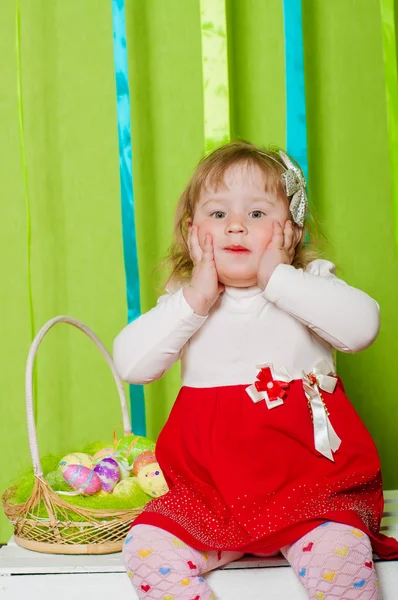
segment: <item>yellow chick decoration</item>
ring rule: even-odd
[[[158,497],[166,494],[169,490],[163,474],[158,463],[153,453],[147,452],[139,456],[135,460],[133,469],[137,476],[137,479],[144,492],[153,497]]]

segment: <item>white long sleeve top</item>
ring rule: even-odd
[[[322,358],[334,369],[333,348],[350,354],[360,351],[372,344],[379,330],[379,305],[369,295],[336,277],[334,263],[318,259],[309,264],[305,270],[282,264],[276,267],[265,289],[257,287],[241,288],[227,287],[206,316],[196,315],[184,297],[182,287],[172,290],[159,298],[156,306],[125,327],[115,339],[113,355],[117,371],[125,381],[135,384],[144,384],[159,379],[177,360],[181,360],[182,385],[192,387],[212,387],[253,383],[256,378],[258,364],[272,363],[274,369],[286,368],[294,379],[302,378],[302,370],[309,373]]]

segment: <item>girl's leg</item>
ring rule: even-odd
[[[344,524],[328,522],[316,528],[294,543],[281,549],[282,553],[291,565],[299,579],[306,589],[310,598],[322,600],[342,599],[347,600],[381,600],[378,578],[374,567],[372,549],[369,537],[359,530]]]
[[[141,524],[132,528],[126,538],[123,548],[123,560],[128,575],[139,598],[143,600],[209,600],[215,597],[205,580],[201,575],[241,557],[243,553],[233,552],[215,551],[201,552],[190,547],[170,533],[159,528]]]

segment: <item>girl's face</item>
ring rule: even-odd
[[[199,242],[203,250],[205,235],[211,233],[213,241],[215,263],[220,282],[228,286],[245,287],[256,285],[258,268],[261,257],[272,239],[272,222],[277,219],[283,228],[287,220],[291,219],[287,201],[279,198],[274,194],[266,192],[266,180],[264,174],[258,166],[243,164],[232,165],[225,173],[224,184],[216,189],[203,189],[196,205],[193,219],[187,223],[197,225],[199,229]]]

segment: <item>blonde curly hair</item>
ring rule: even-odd
[[[263,148],[244,140],[236,140],[228,143],[214,150],[203,157],[196,167],[191,178],[179,199],[175,213],[173,241],[164,260],[159,267],[167,267],[169,273],[164,288],[176,283],[183,285],[190,280],[193,267],[187,242],[187,219],[193,219],[196,204],[199,199],[203,186],[216,188],[223,183],[226,171],[231,167],[238,164],[246,164],[250,166],[257,166],[266,176],[266,191],[274,194],[289,203],[283,180],[281,175],[286,169],[278,153],[279,149],[275,147]],[[304,268],[313,260],[320,257],[321,252],[314,244],[314,239],[320,231],[313,217],[309,213],[305,221],[301,240],[297,246],[292,264],[297,268]]]

